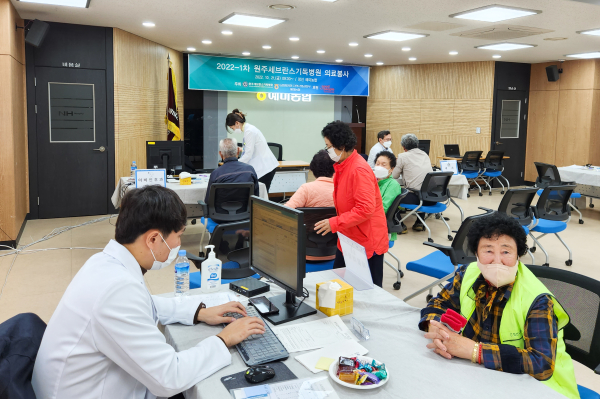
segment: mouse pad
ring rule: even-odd
[[[282,362],[273,362],[264,364],[261,366],[268,366],[274,369],[275,373],[275,377],[272,378],[261,383],[251,384],[247,382],[244,376],[247,369],[241,372],[220,378],[221,380],[227,390],[249,387],[280,382],[293,379],[297,379],[297,376]]]

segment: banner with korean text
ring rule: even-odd
[[[204,90],[298,94],[369,96],[369,67],[292,62],[221,57],[193,54],[188,56],[189,89]]]

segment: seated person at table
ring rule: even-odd
[[[387,151],[383,151],[376,155],[374,172],[377,179],[382,199],[384,211],[386,215],[389,208],[397,197],[401,194],[402,190],[400,185],[391,175],[393,170],[396,165],[396,158],[393,153]],[[397,233],[391,233],[390,241],[395,241],[397,238]],[[402,234],[406,233],[407,229],[403,228]]]
[[[381,131],[377,134],[378,142],[371,149],[367,161],[371,168],[374,170],[375,166],[375,161],[378,154],[382,151],[388,151],[393,154],[391,148],[392,140],[392,136],[390,132],[386,130]]]
[[[401,139],[401,144],[405,153],[400,153],[397,158],[397,164],[393,171],[393,178],[398,179],[402,174],[403,186],[407,189],[414,191],[419,191],[426,175],[433,171],[429,156],[425,152],[418,148],[419,140],[414,134],[405,134]],[[419,204],[419,196],[413,192],[409,192],[407,196],[401,202],[405,204]],[[425,227],[418,218],[412,228],[414,231],[424,231]],[[424,201],[422,206],[430,206],[435,205],[435,202]],[[424,218],[425,214],[419,212],[420,218]]]
[[[334,186],[333,181],[334,169],[333,167],[334,163],[325,150],[321,150],[314,155],[309,167],[316,180],[311,182],[302,184],[290,199],[285,205],[291,208],[314,207],[334,207],[333,196]]]
[[[579,398],[572,361],[566,352],[562,329],[569,323],[569,317],[557,300],[543,284],[519,259],[527,250],[526,235],[520,224],[514,219],[500,213],[493,213],[474,222],[467,236],[468,249],[477,255],[478,261],[459,268],[453,279],[421,312],[420,329],[427,332],[424,337],[433,341],[426,346],[445,358],[459,357],[480,364],[489,369],[518,374],[528,374],[560,393],[570,398]],[[449,308],[469,319],[461,334],[454,332],[439,322],[442,316]]]
[[[148,186],[143,188],[130,190],[123,199],[115,230],[115,240],[111,240],[103,251],[92,256],[79,271],[67,288],[45,331],[35,362],[31,384],[38,399],[67,398],[142,399],[173,396],[191,387],[231,363],[230,348],[254,333],[264,334],[264,323],[257,318],[245,317],[237,320],[223,315],[228,312],[246,314],[245,309],[238,301],[207,309],[195,295],[176,298],[169,298],[151,295],[145,283],[144,274],[150,270],[157,270],[170,265],[177,255],[186,223],[186,207],[173,190],[158,186]],[[157,325],[160,321],[163,325],[177,323],[190,326],[200,323],[218,326],[224,323],[231,323],[214,336],[204,339],[189,349],[178,352],[168,344]]]
[[[259,183],[257,175],[254,168],[247,163],[239,162],[237,157],[238,151],[237,142],[235,138],[225,138],[219,142],[219,154],[224,163],[211,173],[208,184],[204,202],[209,203],[210,190],[213,183],[254,183],[253,195],[259,196]],[[243,203],[244,209],[247,201],[247,190],[227,190],[229,191],[217,195],[215,199],[215,205],[219,212],[227,213],[225,209],[220,209],[219,204],[230,201],[238,201]],[[239,198],[246,198],[241,200]],[[218,220],[213,221],[218,222]]]

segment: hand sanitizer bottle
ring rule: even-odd
[[[221,260],[216,258],[214,249],[214,245],[206,245],[207,253],[210,248],[210,252],[208,253],[208,257],[201,265],[201,275],[202,279],[201,284],[201,292],[214,292],[219,290],[221,285],[221,274],[222,264]]]

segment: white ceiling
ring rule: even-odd
[[[578,35],[576,31],[600,28],[600,6],[576,1],[556,0],[340,0],[332,3],[319,0],[91,0],[89,9],[42,5],[11,0],[22,18],[119,28],[180,51],[186,51],[186,47],[195,47],[197,52],[234,55],[240,57],[243,51],[251,51],[251,57],[285,59],[297,54],[300,61],[314,61],[330,63],[339,58],[350,64],[373,65],[380,60],[387,65],[410,64],[409,57],[417,57],[416,63],[436,63],[492,60],[492,54],[502,54],[501,61],[534,63],[562,59],[568,54],[600,50],[600,36]],[[489,23],[449,18],[448,15],[495,3],[510,6],[542,10],[541,14],[504,21],[499,23],[549,29],[554,32],[513,40],[512,42],[534,44],[538,47],[504,52],[474,49],[475,46],[492,43],[488,40],[465,38],[450,35],[458,32],[494,25]],[[288,21],[268,29],[232,26],[217,22],[233,12],[287,18]],[[394,42],[366,39],[362,36],[386,30],[400,30],[428,33],[429,37],[402,42]],[[415,30],[406,28],[424,22],[460,23],[461,27],[440,31]],[[292,10],[271,10],[267,5],[281,3],[297,6]],[[144,21],[153,21],[156,25],[153,29],[141,26]],[[566,37],[564,41],[545,41],[543,38]],[[234,35],[226,36],[221,34],[221,30],[232,30]],[[294,42],[288,41],[291,36],[298,36],[301,41]],[[202,39],[212,39],[211,45],[201,44]],[[412,47],[410,52],[400,51],[403,46]],[[352,41],[360,43],[356,48],[347,45]],[[263,50],[262,45],[272,45],[271,50]],[[325,54],[316,54],[317,49],[327,50]],[[458,51],[458,55],[450,56],[448,51]],[[365,53],[373,54],[373,58],[364,58]]]

